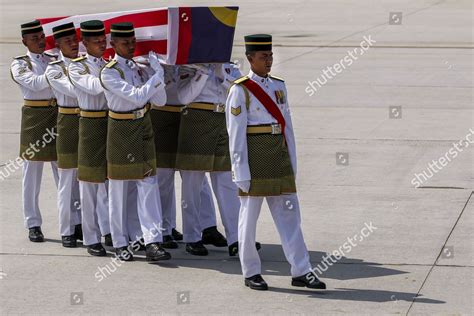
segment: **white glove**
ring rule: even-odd
[[[244,181],[237,181],[235,182],[239,189],[241,189],[243,192],[248,193],[250,188],[250,180],[246,180]]]
[[[219,64],[215,66],[215,70],[214,72],[215,76],[219,78],[221,81],[225,81],[226,77],[227,77],[228,73],[230,73],[230,68],[225,64]],[[226,69],[227,67],[227,71]],[[228,70],[229,72],[227,72]]]
[[[150,51],[149,54],[149,61],[151,68],[155,71],[155,75],[159,76],[162,80],[164,75],[164,70],[159,61],[157,56],[156,55],[153,51]]]
[[[196,71],[197,72],[204,75],[209,75],[211,71],[211,64],[190,64],[186,66],[195,69]]]

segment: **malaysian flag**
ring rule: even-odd
[[[169,64],[182,64],[220,62],[230,62],[232,46],[237,17],[238,7],[168,7],[166,8],[159,8],[103,13],[46,18],[40,18],[46,37],[46,49],[54,52],[56,50],[52,32],[52,27],[70,22],[74,23],[78,37],[80,37],[79,27],[81,22],[91,20],[100,20],[104,22],[108,41],[108,46],[104,58],[110,58],[115,54],[110,44],[110,28],[112,24],[122,22],[130,22],[134,24],[137,43],[135,55],[140,56],[147,55],[150,50],[158,54],[162,62]],[[85,52],[85,48],[80,42],[80,51]]]

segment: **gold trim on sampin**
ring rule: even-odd
[[[90,118],[103,118],[107,117],[108,111],[87,111],[82,110],[80,111],[80,115],[81,117]]]
[[[55,32],[53,32],[53,35],[55,35],[66,31],[75,30],[75,27],[71,27],[71,28],[60,30],[59,30]]]
[[[80,113],[80,108],[78,107],[59,107],[58,112],[65,115],[76,115]]]
[[[55,99],[41,100],[32,100],[24,99],[24,106],[37,107],[43,107],[56,106],[56,101]]]

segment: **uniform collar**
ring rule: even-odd
[[[130,63],[133,63],[133,60],[124,58],[120,56],[117,54],[115,54],[114,59],[115,60],[120,64],[127,67],[131,68]]]
[[[265,76],[267,77],[262,77],[256,74],[251,70],[250,71],[248,77],[254,81],[259,83],[263,84],[267,83],[269,79],[269,75]]]
[[[28,50],[26,54],[28,56],[32,59],[37,60],[38,60],[44,57],[44,53],[40,54],[33,53]]]
[[[88,60],[95,64],[100,66],[101,65],[105,62],[102,57],[99,58],[91,55],[87,53],[86,56],[87,60]]]
[[[59,58],[57,59],[64,61],[65,64],[68,65],[70,64],[71,60],[70,58],[64,56],[62,52],[59,53]]]

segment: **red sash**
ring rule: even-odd
[[[285,127],[285,120],[279,108],[272,99],[259,85],[259,84],[249,78],[241,83],[263,104],[266,109],[277,121],[281,126],[282,130],[282,134],[284,135]]]

